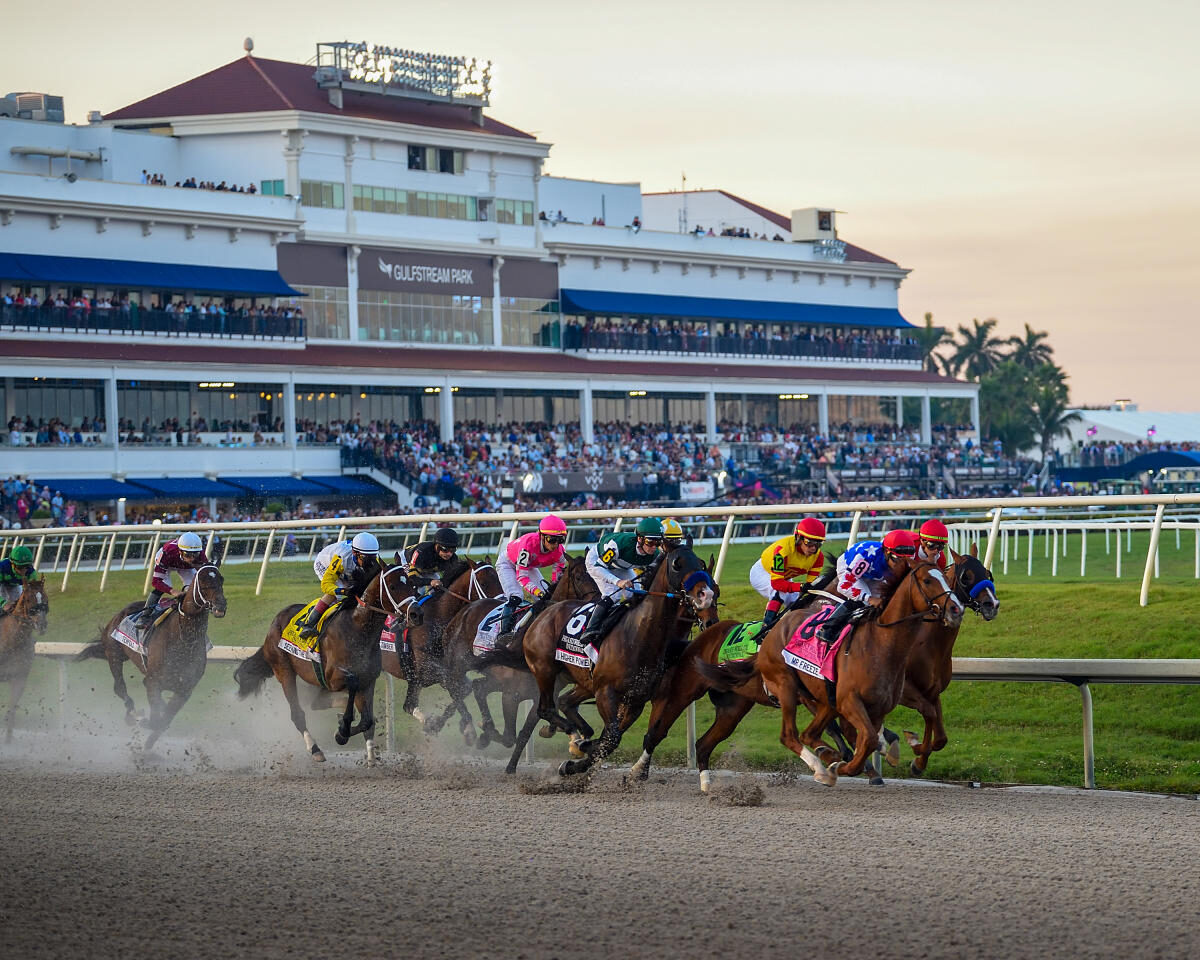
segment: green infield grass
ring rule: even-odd
[[[1001,605],[1000,617],[988,624],[969,614],[955,649],[957,656],[1163,658],[1200,658],[1200,581],[1194,580],[1195,538],[1167,530],[1161,540],[1159,577],[1152,582],[1149,607],[1140,608],[1138,598],[1148,542],[1146,532],[1120,539],[1123,577],[1115,578],[1117,537],[1088,533],[1087,577],[1080,577],[1080,535],[1058,543],[1057,575],[1053,577],[1046,538],[1039,534],[1034,543],[1032,576],[1027,575],[1028,539],[1022,536],[1019,555],[1010,555],[1007,577],[999,553],[993,564]],[[1080,695],[1072,685],[958,681],[943,696],[950,744],[930,761],[929,777],[954,781],[1081,785],[1083,773]],[[1097,786],[1182,793],[1200,793],[1200,688],[1180,685],[1094,685]],[[18,739],[23,727],[63,728],[67,738],[82,724],[123,729],[123,707],[113,695],[107,664],[96,660],[60,667],[48,658],[38,658],[18,714]],[[313,598],[316,585],[311,565],[302,561],[271,564],[261,597],[254,595],[258,564],[238,564],[225,567],[229,616],[210,620],[210,636],[215,645],[258,645],[272,616],[284,605]],[[265,696],[243,703],[232,697],[232,664],[213,661],[194,697],[172,724],[172,735],[240,737],[269,718],[272,729],[301,754],[301,739],[291,731],[284,702],[273,680]],[[52,624],[45,640],[87,642],[117,607],[142,595],[144,571],[114,572],[102,594],[97,573],[72,573],[67,593],[60,592],[61,574],[48,576]],[[714,767],[803,771],[801,762],[778,743],[779,712],[757,707],[714,757]],[[746,575],[761,547],[750,544],[733,545],[722,576],[724,616],[750,619],[761,614],[762,600],[747,586]],[[654,756],[657,764],[680,764],[685,758],[685,725],[682,717]],[[332,713],[310,714],[310,726],[326,750],[334,749]],[[639,756],[645,717],[627,734],[616,760],[629,762]],[[920,716],[899,707],[888,721],[891,729],[922,731]],[[416,724],[401,713],[396,726],[399,744],[414,746],[420,737]],[[565,756],[562,739],[534,740],[540,756]],[[448,702],[443,690],[425,690],[421,707],[438,707]],[[439,737],[449,750],[463,748],[453,721]],[[146,702],[138,675],[128,667],[131,693],[141,708]],[[697,705],[698,730],[703,732],[713,716],[707,699]],[[908,748],[900,769],[884,772],[889,777],[906,776]],[[7,705],[8,687],[0,683],[0,704]],[[493,745],[487,754],[498,758],[507,752]],[[696,548],[706,557],[716,546]],[[62,714],[62,688],[69,708]]]

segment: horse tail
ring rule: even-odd
[[[78,662],[94,658],[99,659],[106,659],[106,655],[104,645],[103,635],[101,633],[95,640],[88,644],[73,658],[73,662]]]
[[[493,666],[501,666],[531,672],[522,648],[514,649],[502,646],[498,646],[493,649],[477,657],[471,665],[471,669],[486,669]]]
[[[731,690],[752,678],[757,671],[757,654],[743,660],[733,661],[720,665],[713,664],[696,658],[693,664],[697,672],[709,685],[711,689],[723,692]]]
[[[238,695],[240,699],[244,699],[250,695],[258,692],[265,680],[273,675],[273,669],[266,661],[264,649],[260,648],[250,657],[240,663],[234,674],[234,679],[238,686]]]

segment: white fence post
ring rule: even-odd
[[[1087,545],[1087,527],[1081,529],[1080,575],[1083,579],[1086,575]]]
[[[1120,533],[1118,530],[1116,549],[1116,570],[1115,575],[1117,579],[1121,579],[1122,575],[1122,553]]]
[[[714,567],[713,576],[714,581],[719,583],[721,578],[726,557],[732,537],[734,527],[735,517],[731,514],[727,521],[722,541]]]
[[[988,539],[984,560],[984,565],[986,569],[991,569],[1000,529],[1003,507],[995,507]]]
[[[99,587],[99,592],[104,592],[115,548],[117,537],[117,533],[113,532],[110,537],[107,549],[105,553],[105,559]]]
[[[847,549],[855,544],[860,527],[862,515],[862,511],[855,511],[853,515],[847,542]]]
[[[45,537],[44,535],[39,538],[37,549],[35,553],[34,564],[35,569],[40,569],[43,552],[45,544]],[[1200,527],[1198,527],[1198,536],[1200,536]]]
[[[1007,577],[1008,573],[1009,557],[1009,532],[1007,528],[1002,531],[1003,570],[1003,575]]]
[[[1083,727],[1084,769],[1084,788],[1089,789],[1095,789],[1095,770],[1092,699],[1088,683],[1081,683],[1079,687],[1082,700]]]
[[[1052,578],[1057,576],[1057,570],[1059,551],[1058,543],[1059,537],[1059,531],[1058,527],[1054,527],[1050,535],[1047,539],[1048,546],[1053,541],[1051,551],[1051,574]]]
[[[1033,525],[1028,528],[1029,535],[1027,549],[1027,576],[1031,577],[1032,573],[1034,546],[1034,539],[1035,533]]]
[[[1158,547],[1165,508],[1165,504],[1160,503],[1156,508],[1153,526],[1151,530],[1150,541],[1140,595],[1140,606],[1144,607],[1148,605],[1149,588],[1155,561],[1157,557]]]
[[[68,555],[63,578],[62,583],[60,588],[60,592],[66,592],[68,581],[70,575],[72,562],[79,539],[78,535],[72,537],[70,549]]]
[[[257,596],[261,596],[268,563],[270,559],[272,547],[276,531],[273,527],[269,532],[267,541],[264,550],[264,554],[258,577],[255,594]]]
[[[1195,541],[1194,570],[1194,579],[1200,579],[1200,523],[1198,523],[1196,528]]]
[[[1106,555],[1111,554],[1111,550],[1110,539],[1111,530],[1106,526],[1105,531],[1105,547]]]
[[[161,536],[161,531],[156,530],[149,550],[146,556],[146,574],[144,580],[144,584],[142,593],[145,595],[149,593],[153,571],[153,561],[156,554]]]

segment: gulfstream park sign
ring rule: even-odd
[[[379,270],[395,282],[470,285],[474,282],[472,269],[422,264],[394,264],[385,262],[382,258],[378,258]]]

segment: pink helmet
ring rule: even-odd
[[[564,535],[568,532],[565,522],[559,517],[553,514],[549,514],[541,519],[538,529],[539,533],[549,535]]]

